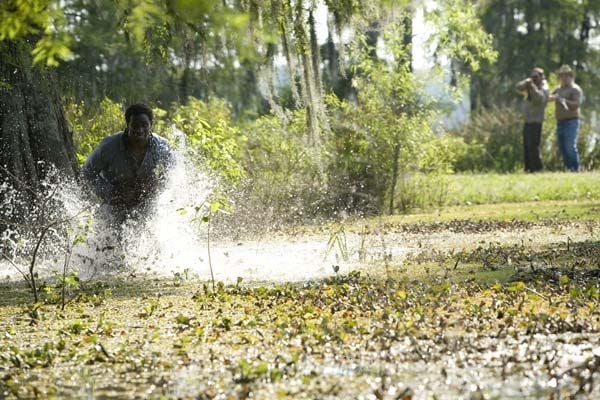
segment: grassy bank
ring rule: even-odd
[[[428,210],[434,208],[462,205],[489,204],[525,202],[564,201],[583,201],[600,200],[600,171],[577,173],[550,173],[528,174],[521,173],[503,174],[492,173],[480,174],[426,175],[411,175],[402,177],[396,189],[395,204],[395,212],[404,213],[419,209]]]
[[[569,221],[600,221],[600,200],[580,200],[537,201],[489,204],[458,205],[452,206],[435,207],[425,210],[417,209],[407,213],[390,216],[375,217],[368,219],[373,222],[418,224],[459,220],[490,221],[506,221],[515,220],[536,222],[548,220]]]
[[[572,200],[600,200],[600,171],[579,173],[550,173],[528,174],[521,173],[511,174],[460,174],[449,176],[447,182],[448,186],[445,205],[483,204],[517,202]]]

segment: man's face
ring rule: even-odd
[[[569,74],[564,74],[564,73],[559,75],[560,80],[562,85],[564,86],[566,85],[570,85],[573,81],[573,77]]]
[[[147,140],[150,134],[152,124],[149,118],[146,114],[139,114],[131,116],[128,125],[128,132],[131,139],[142,142]]]
[[[531,79],[534,84],[539,85],[541,85],[540,84],[542,80],[541,74],[539,72],[533,71],[530,76]]]

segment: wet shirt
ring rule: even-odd
[[[553,93],[567,100],[577,101],[581,104],[584,98],[583,92],[580,86],[575,83],[571,84],[571,85],[558,88]],[[556,119],[559,121],[567,120],[577,118],[579,118],[579,107],[574,108],[572,107],[565,107],[565,105],[558,101],[556,102],[555,113]]]
[[[105,139],[88,158],[82,169],[82,175],[91,185],[95,193],[106,203],[116,206],[130,207],[139,205],[153,198],[164,184],[167,172],[174,160],[166,140],[155,134],[150,134],[148,145],[144,158],[140,164],[134,159],[126,141],[127,132],[120,132]]]

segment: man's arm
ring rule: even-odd
[[[548,93],[547,89],[541,88],[534,84],[533,84],[528,88],[529,92],[530,98],[534,103],[538,104],[542,104],[548,101]]]
[[[565,98],[564,102],[570,111],[574,111],[578,109],[581,105],[582,100],[583,96],[582,91],[578,89],[577,89],[572,92],[574,93],[571,97],[573,98],[569,99]]]
[[[531,83],[531,79],[529,78],[528,78],[521,81],[516,84],[516,90],[521,92],[526,91],[528,87]]]
[[[81,173],[86,182],[89,184],[96,195],[105,201],[109,201],[113,192],[113,185],[102,177],[101,173],[105,167],[105,163],[102,149],[102,145],[99,145],[91,154],[86,161],[81,171]]]
[[[575,111],[580,107],[582,99],[582,92],[578,89],[572,99],[568,99],[559,95],[554,91],[549,97],[549,101],[556,101],[556,103],[562,105],[562,107],[570,111]]]

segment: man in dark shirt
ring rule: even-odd
[[[153,117],[152,109],[142,104],[134,104],[125,111],[125,118],[127,126],[125,130],[108,137],[96,148],[88,158],[82,169],[82,175],[90,185],[93,191],[102,201],[106,205],[116,222],[122,222],[129,216],[134,214],[146,215],[153,200],[163,187],[167,173],[175,160],[166,140],[151,132]]]

